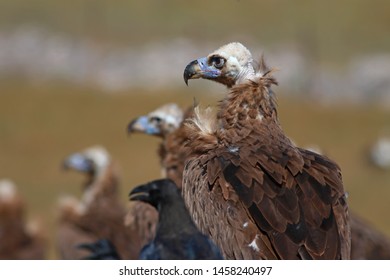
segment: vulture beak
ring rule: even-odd
[[[193,79],[200,78],[199,72],[200,73],[201,71],[199,65],[198,60],[194,60],[187,65],[184,71],[183,77],[186,84],[188,87],[188,81],[189,79]]]
[[[87,173],[88,172],[93,172],[94,170],[94,165],[92,161],[84,156],[84,155],[77,153],[69,156],[69,157],[64,160],[63,164],[63,168],[66,169],[73,169],[78,171]]]
[[[183,75],[185,83],[188,85],[188,80],[191,79],[199,79],[197,78],[212,79],[217,78],[221,73],[221,71],[213,66],[209,66],[207,62],[209,58],[205,57],[204,58],[200,58],[189,63],[186,67]]]
[[[155,123],[150,122],[149,117],[147,116],[142,116],[133,120],[128,124],[127,131],[130,134],[135,132],[139,132],[148,134],[153,135],[158,135],[161,133],[160,128],[156,127]]]

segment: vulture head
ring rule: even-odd
[[[172,180],[168,179],[159,179],[136,187],[131,191],[129,195],[130,201],[141,201],[147,203],[151,205],[157,209],[160,209],[161,204],[170,204],[172,201],[172,199],[176,199],[179,197],[181,197],[180,192],[175,184]]]
[[[389,169],[390,169],[390,137],[379,137],[381,138],[377,139],[375,143],[370,147],[369,156],[370,163],[379,168],[384,170]]]
[[[257,73],[256,73],[252,56],[249,50],[243,45],[237,42],[233,42],[223,46],[205,57],[194,60],[187,65],[184,71],[184,80],[188,86],[188,80],[201,78],[215,81],[225,85],[229,88],[246,80],[255,78]]]
[[[0,238],[2,235],[1,225],[4,224],[4,219],[8,217],[12,220],[12,219],[16,219],[21,217],[23,212],[22,207],[23,209],[23,203],[21,198],[17,192],[15,184],[11,181],[7,179],[2,179],[0,182]]]
[[[68,170],[75,170],[88,175],[88,179],[85,185],[86,187],[96,180],[100,175],[104,173],[111,161],[109,153],[103,147],[99,146],[93,146],[83,151],[78,153],[72,154],[65,159],[63,163],[63,167]]]
[[[163,138],[170,133],[174,131],[179,127],[183,120],[183,111],[178,105],[173,103],[169,103],[162,106],[147,115],[142,116],[138,117],[130,122],[128,126],[128,133],[140,132],[151,135],[155,135]]]

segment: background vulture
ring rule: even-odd
[[[108,153],[103,147],[98,146],[94,146],[80,153],[70,155],[64,162],[64,167],[68,169],[73,169],[86,174],[87,180],[83,186],[83,195],[80,201],[75,198],[63,198],[61,202],[60,215],[60,220],[58,232],[58,244],[62,258],[67,259],[79,259],[87,256],[88,252],[78,249],[77,245],[84,243],[91,243],[95,242],[99,239],[109,239],[117,249],[120,256],[124,259],[136,259],[144,241],[137,230],[132,227],[125,227],[124,221],[126,213],[126,208],[121,202],[118,197],[118,188],[119,178],[117,168],[114,162],[112,162]],[[136,218],[132,221],[138,221]]]
[[[379,137],[371,146],[369,152],[369,159],[371,163],[375,166],[384,170],[390,170],[390,137]]]
[[[25,218],[26,212],[24,201],[18,192],[14,183],[8,180],[0,180],[0,259],[5,260],[37,260],[45,258],[46,244],[44,236],[36,224],[27,223]]]
[[[202,112],[196,107],[194,118],[188,122],[188,143],[191,153],[184,169],[182,192],[184,199],[195,222],[202,232],[209,234],[220,248],[225,258],[230,259],[350,259],[351,239],[347,203],[339,166],[328,158],[309,151],[298,148],[286,137],[278,121],[275,98],[270,86],[277,83],[262,59],[258,64],[254,62],[250,53],[241,43],[229,43],[206,57],[195,60],[188,64],[184,72],[184,78],[187,84],[189,79],[202,78],[212,80],[226,85],[229,89],[227,96],[219,105],[216,118],[208,111]]]
[[[358,216],[352,212],[351,215],[350,222],[352,239],[351,252],[351,259],[356,260],[390,260],[390,242],[389,238],[377,230],[369,223],[365,220]]]
[[[136,201],[140,201],[148,203],[157,209],[159,213],[159,219],[156,231],[156,236],[154,240],[143,248],[140,254],[140,259],[170,260],[177,259],[193,260],[200,259],[223,259],[219,250],[213,242],[199,231],[193,222],[190,216],[178,189],[174,182],[168,179],[159,179],[137,187],[132,190],[130,194],[130,200]]]
[[[185,143],[187,140],[186,129],[183,120],[193,116],[193,108],[191,107],[184,112],[177,104],[171,103],[163,105],[146,115],[138,117],[131,121],[128,126],[128,133],[142,133],[150,135],[154,135],[163,138],[158,151],[158,152],[162,169],[163,176],[173,180],[178,187],[181,188],[182,182],[182,175],[187,154],[185,150]]]

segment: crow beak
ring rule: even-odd
[[[129,194],[129,200],[132,201],[137,201],[150,202],[149,190],[149,186],[147,183],[146,185],[142,185],[134,188]]]

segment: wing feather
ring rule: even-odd
[[[281,159],[280,163],[274,154],[272,158],[267,156],[261,146],[256,148],[256,153],[251,155],[250,160],[244,161],[240,152],[233,154],[227,148],[224,153],[219,150],[207,162],[209,183],[217,182],[222,191],[225,200],[232,196],[229,192],[233,190],[237,194],[238,198],[248,210],[247,215],[249,220],[253,220],[262,234],[260,239],[269,241],[278,258],[287,259],[303,258],[308,259],[332,259],[339,250],[340,243],[338,231],[338,225],[347,219],[343,207],[335,214],[332,206],[339,197],[342,190],[342,184],[337,165],[331,163],[328,159],[324,159],[319,155],[312,153],[299,153],[305,150],[297,150],[295,154],[287,149],[284,153],[279,153]],[[341,215],[343,221],[336,222],[334,215]],[[345,237],[340,238],[347,238],[348,230],[344,230]]]

